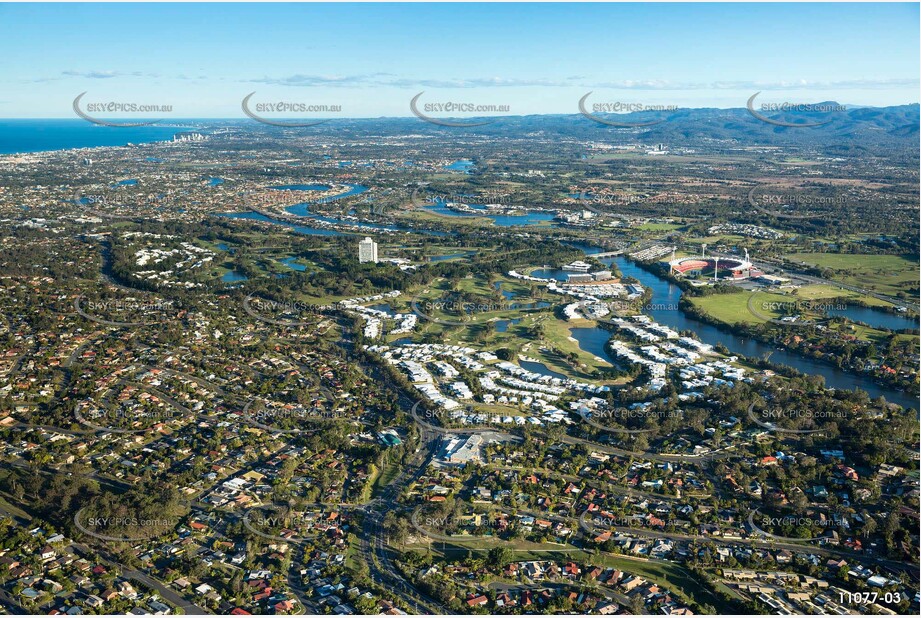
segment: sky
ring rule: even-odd
[[[170,107],[164,118],[245,118],[240,101],[254,91],[250,106],[271,102],[342,107],[338,112],[275,115],[260,108],[268,118],[411,116],[410,99],[424,90],[417,107],[434,117],[466,115],[438,113],[436,103],[508,106],[502,114],[577,113],[579,98],[592,91],[587,104],[610,103],[688,107],[743,107],[750,96],[760,90],[759,103],[811,103],[824,101],[879,106],[915,103],[919,101],[919,4],[880,4],[231,4],[209,4],[0,4],[0,118],[74,118],[73,99],[86,91],[80,105],[113,102]],[[131,117],[127,114],[98,114],[102,117]]]

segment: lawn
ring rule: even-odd
[[[763,292],[727,294],[718,294],[702,297],[688,297],[691,303],[715,319],[728,324],[735,324],[740,322],[755,323],[762,323],[767,319],[779,319],[785,314],[777,307],[771,303],[793,303],[805,301],[817,301],[821,304],[821,300],[843,296],[867,300],[867,297],[851,292],[838,290],[830,286],[815,285],[801,288],[790,294]],[[887,341],[892,334],[884,330],[853,324],[848,324],[836,327],[844,334],[855,337],[859,340],[881,344]],[[814,318],[823,316],[822,312],[808,313]],[[879,302],[873,304],[884,305],[888,303]],[[917,338],[913,334],[903,336]]]
[[[660,223],[648,223],[636,226],[633,229],[644,231],[672,231],[686,227],[682,224]]]
[[[919,261],[901,256],[889,255],[823,253],[795,253],[784,257],[795,263],[803,263],[835,271],[831,278],[838,281],[894,296],[901,292],[907,292],[917,287],[919,274]]]
[[[397,477],[400,471],[400,467],[398,463],[392,461],[389,453],[385,458],[381,469],[374,480],[371,491],[372,497],[376,494]]]
[[[892,304],[872,297],[848,290],[841,289],[830,285],[817,284],[800,287],[797,292],[797,297],[805,299],[814,300],[840,297],[858,299],[864,303],[869,305],[881,307],[892,307]]]
[[[756,292],[754,298],[751,293],[743,292],[744,293],[716,294],[700,297],[688,297],[689,301],[695,306],[714,318],[727,324],[735,324],[739,322],[760,323],[766,321],[760,317],[778,319],[783,316],[780,311],[771,311],[769,303],[788,303],[796,301],[796,297],[772,293]],[[749,298],[755,311],[749,309]]]
[[[582,349],[572,336],[571,327],[582,325],[555,319],[547,319],[544,324],[545,341],[553,347],[565,353],[576,353],[579,363],[585,365],[589,371],[611,369],[611,364],[604,360],[599,360],[592,354]],[[592,326],[593,322],[585,321],[585,326]]]
[[[663,586],[674,592],[685,601],[690,601],[712,605],[722,613],[734,613],[733,608],[728,606],[705,587],[703,583],[688,570],[680,566],[669,562],[615,554],[590,552],[568,546],[564,549],[552,544],[538,544],[525,541],[516,541],[504,544],[515,552],[515,560],[521,561],[534,560],[551,560],[559,562],[575,561],[585,564],[615,568],[631,574],[638,575]],[[487,550],[497,544],[495,540],[473,539],[469,541],[454,541],[448,544],[433,540],[431,544],[432,553],[455,559],[459,559],[458,552],[462,555]],[[420,546],[407,545],[417,549],[428,548],[428,543]]]
[[[827,285],[810,285],[799,288],[788,293],[759,291],[753,293],[717,294],[701,297],[688,297],[689,301],[696,307],[702,310],[715,319],[728,324],[734,324],[740,322],[761,323],[768,319],[779,319],[785,314],[777,307],[773,307],[770,303],[795,303],[799,301],[818,301],[836,298],[848,298],[859,299],[867,304],[877,306],[891,306],[890,304],[861,294]]]

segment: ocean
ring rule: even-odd
[[[171,140],[174,134],[188,129],[175,126],[111,127],[98,125],[79,119],[0,119],[0,154],[22,153],[105,146],[123,146],[129,143],[141,143]]]

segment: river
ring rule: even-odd
[[[825,379],[826,387],[845,390],[862,389],[872,397],[884,396],[887,401],[909,408],[918,409],[918,396],[903,392],[878,384],[869,377],[841,370],[827,363],[806,357],[728,332],[690,317],[677,307],[681,296],[681,289],[667,280],[644,270],[623,256],[600,259],[603,263],[616,266],[623,275],[635,278],[652,291],[648,314],[655,320],[676,330],[693,331],[701,341],[714,345],[721,343],[733,353],[754,358],[768,357],[771,362],[789,366],[805,374],[820,375]],[[602,252],[593,248],[586,250],[587,254]],[[607,354],[602,354],[601,358],[608,358]],[[597,354],[597,349],[589,351]]]

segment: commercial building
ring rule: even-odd
[[[359,248],[358,255],[360,263],[367,263],[369,262],[378,263],[378,244],[369,237],[367,237],[359,242]]]

